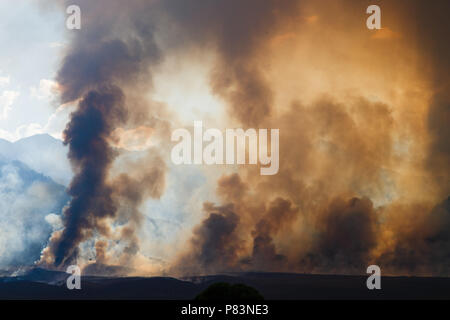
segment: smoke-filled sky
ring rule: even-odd
[[[450,106],[449,61],[449,1],[364,1],[336,0],[315,1],[151,0],[87,0],[67,1],[32,1],[8,18],[9,34],[21,34],[19,38],[0,34],[8,49],[0,55],[0,135],[10,141],[35,133],[47,132],[63,140],[72,169],[71,181],[66,187],[70,201],[53,218],[61,223],[42,244],[36,264],[57,269],[77,262],[87,273],[158,274],[184,275],[256,270],[261,271],[362,274],[370,264],[380,265],[383,274],[450,276],[449,110]],[[191,129],[195,120],[202,120],[205,128],[279,128],[279,171],[276,175],[260,176],[260,165],[175,165],[171,160],[171,133],[177,128]],[[15,24],[13,18],[32,12],[46,50],[24,50],[35,35],[29,26]],[[65,8],[74,3],[81,8],[82,30],[65,30]],[[381,30],[368,30],[366,8],[373,3],[381,7]],[[44,61],[35,66],[19,62],[35,59]],[[37,114],[46,109],[48,120]],[[17,98],[26,94],[29,104]]]

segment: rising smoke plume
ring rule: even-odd
[[[189,2],[171,0],[162,2],[163,9],[183,31],[186,41],[205,46],[213,44],[218,52],[219,60],[211,77],[211,85],[213,90],[227,101],[230,109],[230,114],[246,126],[258,126],[271,112],[273,100],[273,93],[264,76],[264,66],[260,64],[258,58],[265,53],[258,51],[265,46],[267,38],[274,34],[278,25],[285,23],[287,19],[295,17],[298,1],[288,0],[283,2],[272,0],[262,2],[255,0],[240,1],[236,0],[224,1],[212,1],[204,0]]]
[[[69,189],[72,200],[64,212],[64,230],[55,232],[41,260],[59,265],[68,263],[79,255],[80,244],[97,234],[104,238],[96,241],[97,263],[102,266],[110,261],[108,239],[126,239],[121,255],[124,262],[139,253],[138,226],[142,223],[139,207],[147,197],[159,198],[164,190],[165,165],[161,157],[149,154],[146,174],[126,172],[111,178],[111,171],[118,150],[112,147],[117,127],[130,127],[155,122],[154,106],[142,97],[151,84],[151,69],[172,52],[189,58],[190,47],[213,53],[215,59],[209,77],[210,90],[224,102],[229,119],[223,119],[223,125],[233,127],[280,128],[280,170],[276,176],[260,176],[258,167],[238,167],[236,173],[226,173],[217,182],[218,203],[204,202],[202,217],[179,254],[164,268],[167,273],[185,274],[251,270],[334,273],[364,273],[368,265],[377,264],[388,274],[449,275],[449,181],[448,119],[449,109],[448,40],[449,24],[445,15],[450,10],[448,1],[381,1],[383,30],[365,29],[367,1],[282,1],[135,1],[125,4],[119,1],[79,1],[85,15],[83,29],[75,35],[57,77],[63,103],[77,101],[78,105],[64,134],[76,175]],[[113,222],[128,222],[114,231],[110,230]],[[166,43],[159,49],[156,38]],[[156,21],[171,28],[158,28]]]
[[[281,56],[290,59],[287,68],[297,68],[296,78],[289,78],[288,72],[280,76],[275,70],[272,76],[280,82],[268,82],[264,91],[246,89],[252,96],[253,101],[266,101],[269,105],[260,104],[260,119],[250,122],[245,103],[238,110],[230,108],[229,113],[243,125],[257,124],[263,127],[280,128],[280,171],[275,177],[260,177],[254,168],[240,168],[240,173],[222,177],[218,182],[217,193],[224,203],[218,207],[232,208],[239,221],[222,214],[220,220],[233,228],[224,233],[212,232],[211,221],[219,216],[212,209],[193,234],[193,246],[181,255],[174,269],[179,273],[208,273],[213,267],[218,271],[256,270],[362,274],[369,264],[378,264],[388,274],[449,275],[449,226],[448,145],[449,137],[447,127],[449,107],[448,90],[449,78],[447,70],[449,50],[448,41],[443,41],[449,33],[449,24],[444,15],[450,9],[448,2],[439,1],[432,3],[399,1],[379,4],[383,8],[385,29],[374,35],[357,25],[359,16],[364,21],[364,10],[370,3],[357,5],[349,1],[326,2],[320,4],[304,1],[300,11],[296,11],[299,29],[293,28],[281,36],[276,34],[277,24],[271,19],[271,32],[254,35],[259,40],[254,42],[250,33],[240,34],[237,40],[255,45],[249,58],[245,49],[232,60],[257,61],[262,65],[266,59],[257,53],[267,49],[267,43],[286,47],[289,53],[282,52]],[[342,56],[343,64],[352,66],[353,70],[365,68],[365,74],[381,80],[394,76],[387,71],[397,62],[399,74],[417,72],[424,92],[418,91],[417,82],[405,82],[405,94],[388,94],[388,99],[373,99],[370,95],[378,89],[359,87],[346,91],[345,79],[352,83],[351,74],[332,74],[337,67],[336,55]],[[299,79],[310,81],[302,72],[308,72],[308,62],[330,71],[324,76],[345,82],[327,92],[325,83],[313,96],[310,92],[290,93],[287,86]],[[212,262],[205,263],[203,255],[212,252],[225,252],[234,258],[216,265]],[[300,51],[299,56],[309,57],[310,61],[295,61],[296,39],[310,40],[299,47],[306,51],[314,50],[315,57]],[[361,41],[361,47],[350,43],[348,48],[337,42],[347,38],[362,39],[372,37],[371,43]],[[373,50],[380,61],[367,60],[364,65],[358,65],[357,59],[363,60],[366,50]],[[213,79],[212,86],[220,95],[229,90],[228,81],[218,83]],[[403,66],[401,60],[409,56],[417,61],[415,65]],[[273,100],[273,92],[282,96],[290,94],[291,99]],[[394,47],[406,54],[395,57],[389,56]],[[317,36],[329,37],[329,42],[317,43]],[[287,102],[290,107],[275,107],[277,101]],[[265,117],[266,111],[278,109],[278,113]],[[224,21],[210,13],[210,20]],[[413,109],[418,110],[418,117],[410,116]],[[217,235],[222,241],[216,242],[210,235]],[[379,69],[372,69],[369,63],[375,63]],[[275,61],[267,56],[265,64]],[[302,18],[302,10],[310,15]],[[313,97],[303,100],[302,94]],[[226,31],[216,35],[219,40]],[[196,256],[195,262],[185,262]],[[233,107],[233,98],[228,103]]]
[[[138,207],[142,202],[144,196],[160,197],[161,192],[158,188],[164,180],[164,163],[156,162],[157,170],[149,164],[149,174],[142,165],[139,180],[123,174],[115,180],[111,180],[110,170],[118,151],[110,144],[116,127],[125,127],[133,115],[137,114],[144,98],[137,93],[144,87],[142,83],[151,84],[150,67],[158,62],[160,55],[153,37],[153,26],[143,1],[134,1],[129,7],[118,1],[78,1],[77,5],[83,8],[83,28],[73,34],[73,38],[56,78],[60,86],[62,103],[78,103],[77,110],[71,114],[70,120],[64,132],[64,143],[69,146],[69,157],[76,175],[69,186],[68,192],[72,199],[63,212],[64,229],[53,235],[48,246],[43,253],[42,261],[59,266],[74,262],[78,256],[79,244],[97,234],[111,238],[110,226],[105,222],[107,218],[116,218],[119,214],[128,224],[121,230],[121,240],[129,242],[124,249],[124,255],[134,255],[138,249],[138,241],[134,231],[139,223]],[[96,244],[97,261],[105,260],[104,243],[100,241]],[[115,16],[119,10],[127,13],[120,17]],[[111,11],[103,10],[106,5]]]

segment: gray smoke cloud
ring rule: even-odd
[[[299,1],[289,0],[281,2],[275,0],[261,1],[253,0],[239,1],[235,0],[223,1],[214,1],[204,0],[188,2],[173,0],[162,1],[162,6],[164,10],[180,28],[180,33],[186,43],[193,43],[197,45],[215,45],[220,58],[211,78],[211,85],[214,91],[228,102],[231,115],[247,126],[258,126],[265,118],[269,116],[273,107],[273,93],[264,76],[264,69],[259,60],[269,37],[273,35],[279,25],[296,16]]]
[[[99,232],[105,236],[109,235],[108,228],[101,222],[106,218],[113,218],[118,214],[121,204],[115,196],[116,190],[130,185],[130,179],[123,175],[116,181],[108,181],[111,166],[118,152],[110,144],[113,132],[117,127],[125,127],[139,111],[140,106],[145,104],[139,94],[139,88],[151,83],[151,66],[159,61],[160,55],[153,37],[153,26],[148,4],[143,1],[133,1],[127,4],[120,1],[71,1],[64,5],[75,4],[82,8],[83,18],[83,28],[73,33],[71,43],[56,77],[61,89],[61,103],[78,102],[78,107],[71,115],[64,134],[64,143],[69,146],[69,156],[75,175],[68,189],[71,201],[63,214],[64,229],[60,233],[54,234],[48,247],[44,252],[42,261],[46,263],[52,261],[55,266],[65,265],[78,257],[78,244]],[[125,194],[119,190],[120,196],[127,198],[127,204],[134,208],[142,202],[141,196],[147,193],[148,182],[159,184],[164,175],[151,173],[151,179],[144,178],[144,183],[139,185],[139,181],[134,181],[135,188]],[[124,238],[131,240],[129,244],[124,251],[132,254],[137,251],[137,241],[131,229],[123,232]],[[137,221],[135,216],[139,215],[138,209],[133,209],[129,217],[133,229]],[[118,16],[118,12],[125,13]]]
[[[401,180],[404,195],[416,181],[412,172],[398,174],[388,171],[392,164],[399,162],[399,148],[395,140],[398,128],[407,124],[408,119],[396,119],[400,107],[356,93],[346,94],[345,104],[328,92],[308,104],[293,99],[274,115],[275,85],[266,72],[265,50],[275,35],[293,19],[303,26],[320,21],[326,25],[326,36],[333,37],[332,28],[346,31],[362,29],[367,3],[355,5],[350,0],[328,1],[315,7],[317,15],[300,16],[301,1],[178,1],[172,0],[151,2],[134,0],[126,3],[119,1],[77,1],[83,9],[84,21],[82,30],[74,35],[69,49],[57,76],[62,92],[62,102],[79,102],[64,133],[75,175],[69,189],[72,201],[64,212],[64,231],[54,234],[42,260],[59,265],[66,264],[78,256],[78,245],[98,231],[107,238],[111,232],[103,222],[105,218],[123,217],[131,223],[121,233],[128,241],[123,259],[135,255],[138,250],[137,226],[141,223],[138,207],[146,197],[158,197],[163,193],[164,163],[154,156],[147,175],[124,175],[110,179],[111,168],[118,151],[109,145],[115,128],[155,120],[143,107],[146,103],[141,97],[143,83],[151,84],[151,68],[164,58],[155,41],[156,16],[173,24],[174,28],[164,33],[168,50],[181,51],[190,46],[213,51],[219,57],[210,79],[211,89],[226,102],[229,116],[245,127],[271,127],[280,129],[280,158],[283,162],[278,175],[268,178],[253,174],[252,168],[219,179],[217,193],[221,201],[219,205],[204,203],[205,217],[194,230],[187,249],[174,264],[175,273],[214,272],[256,269],[319,272],[358,273],[374,261],[393,273],[449,274],[448,234],[449,155],[448,140],[449,85],[448,68],[449,45],[447,39],[449,24],[445,14],[450,10],[448,1],[421,2],[417,1],[382,2],[387,13],[386,23],[399,19],[394,25],[407,49],[415,48],[432,91],[431,103],[427,108],[427,148],[424,162],[417,165],[437,193],[417,200],[406,197],[406,203],[386,203],[376,206],[374,198],[389,200],[389,186]],[[106,243],[96,242],[96,253],[99,266],[107,262]],[[358,30],[353,39],[361,45],[369,42]],[[359,49],[338,47],[334,53],[347,57],[345,50]],[[343,12],[337,15],[335,11],[340,5]],[[357,11],[361,20],[352,20]],[[133,209],[124,211],[123,204]]]

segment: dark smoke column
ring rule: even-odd
[[[111,196],[112,190],[105,182],[110,165],[114,158],[114,152],[108,143],[107,139],[116,125],[125,124],[126,116],[126,111],[123,104],[124,100],[122,92],[116,87],[107,87],[94,91],[89,91],[78,106],[78,110],[71,115],[71,120],[64,132],[65,139],[64,143],[69,145],[69,157],[75,170],[76,174],[68,190],[69,194],[72,198],[69,206],[64,212],[65,229],[56,245],[54,253],[54,264],[57,266],[76,257],[76,246],[89,235],[96,228],[96,224],[99,219],[109,216],[114,216],[116,208]]]
[[[76,111],[72,113],[64,133],[64,143],[69,146],[69,156],[75,175],[68,189],[71,201],[63,213],[64,230],[53,235],[48,246],[43,252],[41,263],[62,266],[69,264],[78,257],[78,245],[98,233],[108,233],[104,226],[99,225],[105,217],[115,217],[118,209],[113,197],[114,186],[107,181],[109,171],[115,157],[115,151],[109,144],[109,138],[115,128],[126,125],[128,119],[136,107],[127,105],[126,96],[128,92],[133,93],[133,103],[139,103],[139,89],[143,83],[151,83],[150,66],[159,60],[159,53],[153,39],[153,31],[151,14],[148,2],[136,0],[126,2],[115,0],[110,1],[100,0],[93,1],[79,0],[75,4],[80,6],[82,14],[82,30],[71,31],[72,41],[57,76],[61,91],[61,103],[78,102]]]

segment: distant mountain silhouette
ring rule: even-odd
[[[3,277],[3,282],[27,281],[36,283],[57,284],[61,284],[65,282],[69,274],[61,271],[57,271],[49,270],[37,267],[29,267],[17,272],[15,276]]]
[[[25,164],[31,169],[39,173],[46,175],[56,182],[67,186],[72,177],[72,173],[70,164],[67,158],[67,154],[68,148],[59,140],[54,138],[47,134],[39,134],[19,140],[13,143],[0,139],[0,160],[9,161],[17,160]]]

